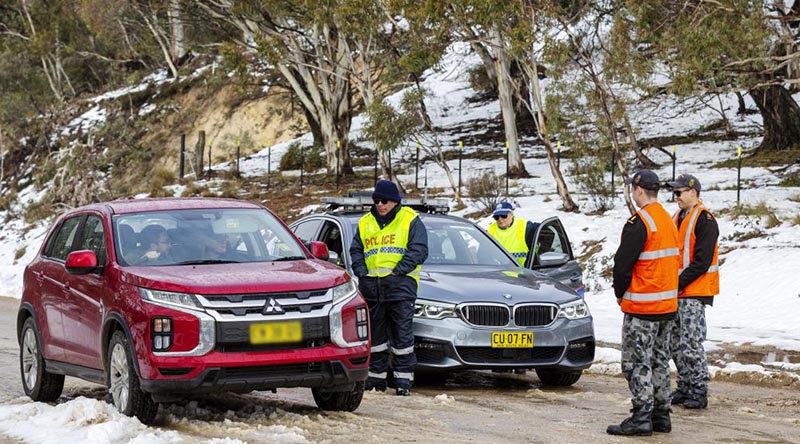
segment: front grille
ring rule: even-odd
[[[539,327],[548,325],[553,322],[558,311],[557,307],[553,305],[523,305],[514,307],[514,324],[521,327]]]
[[[254,345],[250,343],[250,328],[253,322],[216,322],[216,350],[225,353],[257,352],[276,351],[294,349],[301,349],[318,348],[330,343],[329,320],[325,317],[307,318],[297,320],[302,324],[302,339],[301,343],[283,344],[264,344]],[[265,319],[274,319],[270,317]]]
[[[327,289],[321,290],[274,293],[233,294],[215,295],[198,295],[201,303],[208,313],[220,322],[256,321],[284,318],[296,319],[322,316],[326,316],[332,303],[332,293]]]
[[[260,344],[256,345],[247,343],[240,343],[216,344],[215,350],[221,353],[234,353],[257,352],[268,352],[292,350],[309,349],[323,347],[329,343],[326,339],[314,339],[300,342],[301,343],[277,344]]]
[[[328,290],[316,290],[314,291],[303,291],[287,293],[264,293],[242,294],[210,295],[204,295],[204,298],[211,302],[224,302],[226,301],[233,304],[254,301],[264,301],[269,298],[280,299],[284,299],[293,298],[301,300],[306,300],[312,297],[324,296]]]
[[[312,362],[312,363],[265,366],[233,367],[227,367],[222,370],[225,378],[257,378],[274,376],[297,375],[306,375],[322,373],[325,368],[323,367],[325,363],[319,362]]]
[[[159,373],[164,376],[182,376],[188,374],[194,370],[194,368],[158,368]]]
[[[415,337],[415,342],[414,351],[417,361],[417,362],[428,363],[438,363],[445,359],[445,344],[438,342],[422,340],[419,337]]]
[[[497,305],[464,305],[460,307],[462,318],[468,323],[477,326],[505,326],[509,324],[510,316],[509,310],[507,306]]]
[[[462,360],[469,363],[482,364],[514,364],[548,362],[555,360],[562,354],[564,348],[556,346],[525,348],[506,348],[508,349],[485,347],[469,347],[463,346],[456,349]]]

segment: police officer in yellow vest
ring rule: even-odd
[[[401,198],[397,186],[389,180],[379,180],[375,187],[372,210],[361,218],[350,248],[353,272],[359,279],[359,289],[369,305],[371,330],[371,359],[365,389],[385,391],[387,386],[387,375],[389,364],[389,352],[394,356],[392,362],[397,395],[410,396],[416,362],[412,324],[421,266],[428,256],[427,230],[415,211],[400,204]]]
[[[493,212],[493,217],[495,220],[489,227],[488,232],[493,237],[507,250],[508,250],[521,266],[525,266],[529,255],[535,234],[540,224],[515,217],[513,211],[513,205],[509,202],[504,201],[497,204]]]
[[[657,193],[660,187],[658,176],[650,170],[641,170],[625,182],[631,186],[631,195],[639,211],[627,221],[622,231],[620,244],[614,258],[613,279],[614,292],[623,312],[621,369],[628,383],[632,396],[632,415],[617,425],[611,425],[606,429],[608,434],[630,436],[646,436],[656,432],[667,433],[671,432],[670,407],[670,336],[677,310],[679,241],[677,230],[670,216],[657,200]]]
[[[699,198],[701,187],[700,181],[692,175],[685,174],[666,184],[672,189],[674,197],[679,209],[672,217],[679,230],[680,250],[680,264],[678,306],[678,318],[673,328],[672,341],[672,357],[676,364],[678,376],[677,388],[672,394],[672,404],[681,404],[688,409],[701,409],[707,407],[707,393],[709,376],[707,358],[703,346],[707,330],[704,306],[713,304],[714,297],[719,291],[718,244],[719,228],[716,220]]]

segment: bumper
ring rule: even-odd
[[[542,328],[499,328],[470,326],[460,319],[453,318],[437,320],[415,318],[413,326],[415,338],[415,353],[418,361],[416,369],[422,371],[452,370],[459,369],[489,369],[544,368],[562,370],[582,370],[590,367],[594,359],[595,344],[592,317],[576,320],[557,319],[552,325]],[[533,331],[534,341],[533,348],[514,348],[504,349],[491,347],[491,335],[492,331]]]
[[[342,386],[343,390],[357,382],[366,380],[368,372],[369,344],[346,349],[331,345],[312,349],[265,352],[233,353],[212,352],[202,357],[170,357],[150,355],[148,363],[140,368],[147,377],[140,377],[140,386],[144,392],[163,395],[202,394],[228,392],[241,392],[296,387],[329,387]]]

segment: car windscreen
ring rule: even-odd
[[[301,246],[279,220],[265,209],[186,209],[123,214],[114,216],[114,240],[118,261],[122,266],[155,266],[250,262],[264,262],[282,260],[305,259],[306,255]]]
[[[424,265],[487,265],[518,266],[516,262],[504,252],[482,231],[470,223],[449,219],[442,219],[424,218],[423,221],[426,227],[428,236],[428,247],[429,253]],[[357,221],[353,225],[353,230],[357,230]]]

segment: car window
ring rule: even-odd
[[[567,254],[571,256],[571,251],[566,234],[563,230],[562,225],[556,220],[541,226],[535,249],[536,253],[534,257],[534,266],[539,266],[539,255],[550,252]]]
[[[343,245],[340,226],[334,222],[330,221],[325,221],[320,236],[318,240],[326,244],[328,250],[336,253],[341,257],[343,250]]]
[[[281,222],[268,211],[259,209],[193,209],[135,213],[118,215],[114,217],[115,245],[121,265],[153,266],[229,262],[262,262],[278,260],[283,258],[296,259],[306,257],[303,249]]]
[[[102,220],[96,216],[88,216],[82,230],[82,233],[80,245],[75,250],[89,250],[95,252],[99,266],[105,264],[106,255],[105,252],[105,241]]]
[[[297,237],[306,242],[310,241],[315,240],[314,236],[315,236],[322,221],[318,219],[312,219],[314,220],[303,221],[293,226],[292,229]]]
[[[442,221],[429,219],[424,221],[428,235],[428,258],[424,264],[429,265],[515,265],[514,261],[497,246],[486,234],[470,223],[447,220]]]
[[[83,216],[77,216],[65,220],[61,225],[58,232],[54,237],[52,243],[49,247],[49,252],[48,256],[54,259],[65,261],[69,253],[74,250],[73,245],[78,231],[79,223]]]

